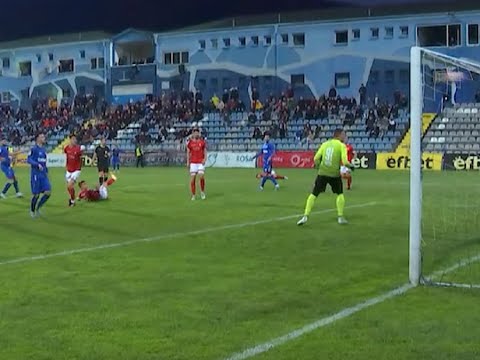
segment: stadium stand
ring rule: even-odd
[[[453,107],[445,108],[437,118],[433,122],[430,128],[427,132],[424,137],[423,143],[425,151],[430,152],[440,152],[447,151],[451,153],[478,152],[480,149],[479,140],[480,142],[480,103],[469,103],[465,104],[458,104]]]

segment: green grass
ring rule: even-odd
[[[29,198],[0,201],[0,263],[11,260],[146,238],[156,240],[125,246],[0,266],[0,359],[16,360],[69,359],[141,359],[224,359],[233,353],[266,341],[404,284],[408,277],[408,174],[401,172],[355,172],[354,191],[348,193],[346,215],[351,223],[343,228],[336,224],[333,195],[327,194],[318,199],[315,211],[319,211],[304,228],[296,228],[294,218],[278,221],[274,219],[302,213],[305,199],[314,179],[314,172],[297,170],[282,171],[291,178],[275,193],[269,185],[263,193],[258,192],[253,170],[208,170],[208,200],[190,202],[186,169],[154,168],[141,170],[124,169],[110,192],[111,199],[105,202],[80,204],[72,209],[67,208],[62,170],[52,169],[53,194],[42,219],[29,219]],[[260,355],[260,359],[475,359],[480,351],[479,333],[478,290],[419,288]],[[425,272],[443,269],[463,257],[478,254],[478,175],[463,173],[425,173],[424,196]],[[443,277],[451,281],[480,283],[480,266],[473,265]],[[22,169],[18,173],[23,191],[28,192],[28,173]],[[93,169],[85,169],[84,178],[94,184],[96,175]],[[260,225],[246,225],[264,219],[273,221]]]

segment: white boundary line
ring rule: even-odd
[[[410,284],[406,284],[395,289],[357,304],[351,307],[347,307],[336,313],[328,317],[322,318],[284,335],[247,349],[241,352],[234,354],[223,360],[244,360],[269,351],[270,350],[318,329],[348,317],[365,309],[384,302],[388,300],[404,294],[415,287]],[[430,279],[453,272],[461,268],[480,261],[480,253],[479,255],[463,260],[445,269],[434,272],[426,279]]]
[[[115,243],[112,243],[90,247],[67,250],[55,253],[31,256],[13,259],[0,262],[0,266],[22,263],[26,263],[53,258],[97,251],[105,249],[124,247],[136,244],[153,242],[180,237],[205,234],[219,231],[243,228],[258,225],[284,221],[293,219],[302,216],[297,214],[298,215],[292,215],[267,219],[263,220],[249,222],[233,224],[223,226],[207,228],[194,231],[182,232],[158,235],[156,236]],[[348,209],[362,208],[376,205],[376,202],[369,202],[360,204],[345,207]],[[313,212],[311,214],[322,214],[337,211],[334,209],[326,209]],[[296,226],[294,223],[292,226]]]

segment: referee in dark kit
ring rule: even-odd
[[[99,184],[101,185],[108,180],[109,169],[110,157],[110,148],[106,145],[106,141],[103,136],[100,140],[100,144],[96,147],[94,155],[93,162],[97,161],[97,166],[99,177]]]

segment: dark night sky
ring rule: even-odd
[[[8,6],[3,6],[0,12],[0,41],[34,36],[59,34],[80,31],[102,30],[116,33],[129,27],[134,27],[155,30],[166,30],[195,24],[230,16],[308,9],[318,9],[324,7],[330,7],[334,4],[353,4],[361,7],[405,3],[430,2],[434,0],[41,0],[8,0]],[[436,0],[436,2],[454,2],[459,0]]]

